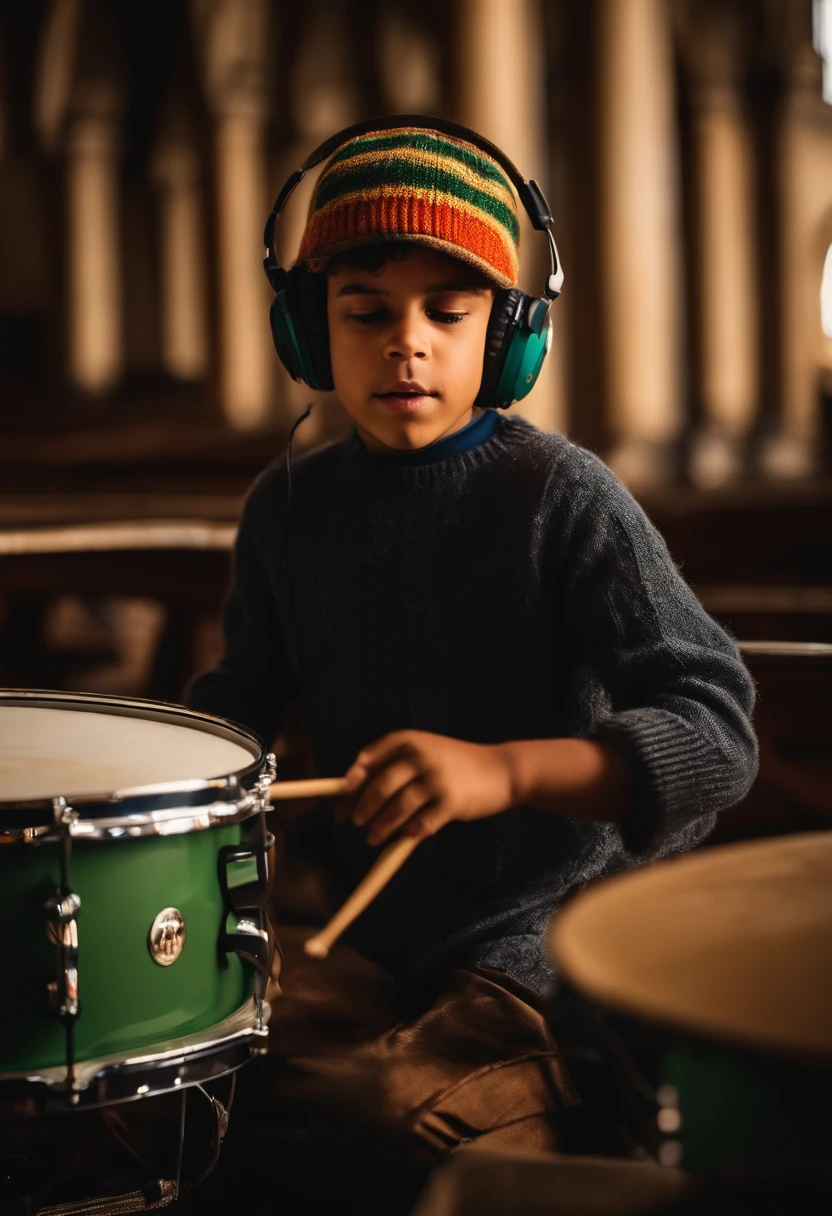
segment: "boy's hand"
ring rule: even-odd
[[[447,822],[488,817],[512,806],[512,779],[505,753],[500,746],[475,744],[428,732],[409,730],[389,734],[361,751],[346,775],[355,794],[342,802],[337,813],[339,819],[350,819],[358,826],[368,826],[367,843],[376,846],[386,841],[400,828],[403,835],[421,838],[432,835]]]

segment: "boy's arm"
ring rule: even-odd
[[[692,828],[699,837],[712,823],[714,813],[738,801],[749,789],[757,773],[757,744],[751,722],[754,694],[753,683],[733,641],[705,611],[677,569],[662,538],[630,494],[600,461],[587,457],[585,501],[574,517],[566,617],[584,658],[598,674],[610,704],[587,741],[614,748],[630,774],[630,806],[619,819],[624,842],[632,852],[652,855],[683,843]]]
[[[268,484],[262,480],[255,485],[245,504],[233,553],[231,583],[225,599],[222,618],[224,653],[216,666],[198,675],[187,688],[184,700],[190,707],[241,723],[256,733],[267,747],[271,745],[286,709],[297,694],[298,685],[289,661],[273,592],[269,582],[264,557],[266,545],[260,542],[261,529],[270,518]]]
[[[391,733],[362,751],[346,776],[352,790],[362,794],[354,808],[348,799],[341,805],[340,819],[348,815],[359,826],[368,826],[368,843],[381,845],[399,827],[405,835],[423,837],[434,833],[447,822],[483,818],[521,804],[587,819],[620,822],[627,814],[630,801],[630,775],[622,753],[614,747],[582,739],[558,738],[482,745],[418,730]]]
[[[364,749],[348,775],[355,790],[364,787],[352,815],[356,823],[369,825],[369,842],[380,844],[398,828],[411,835],[429,835],[451,819],[478,819],[518,804],[618,824],[626,847],[635,854],[653,855],[691,843],[691,831],[700,838],[716,811],[742,798],[756,775],[758,749],[750,721],[754,687],[733,642],[705,612],[679,574],[661,538],[638,505],[606,467],[586,453],[585,476],[568,496],[567,557],[560,572],[565,598],[564,628],[588,670],[596,671],[609,702],[589,737],[514,741],[489,747],[412,731],[389,736]]]

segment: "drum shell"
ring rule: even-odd
[[[679,1140],[682,1167],[694,1174],[709,1176],[725,1170],[828,1165],[832,1140],[832,1112],[825,1098],[832,1076],[830,1068],[803,1060],[760,1054],[739,1046],[722,1045],[688,1037],[659,1038],[661,1076],[677,1093],[681,1121]]]
[[[82,1009],[74,1028],[74,1055],[77,1062],[108,1056],[152,1054],[153,1047],[208,1028],[233,1013],[250,998],[251,982],[247,967],[236,957],[217,950],[226,915],[216,869],[221,847],[240,843],[239,824],[205,831],[109,841],[73,841],[70,884],[82,901],[78,917],[78,991]],[[58,842],[0,847],[0,906],[3,912],[4,932],[15,944],[5,952],[4,981],[0,988],[0,1072],[31,1072],[66,1063],[66,1041],[63,1026],[47,1012],[47,984],[56,978],[56,950],[47,937],[44,904],[60,884],[61,854]],[[179,957],[167,967],[153,961],[147,940],[155,916],[170,906],[180,910],[185,920],[185,944]]]
[[[609,1009],[561,979],[552,994],[549,1014],[552,1027],[585,1105],[574,1142],[564,1141],[565,1151],[588,1155],[619,1156],[625,1154],[654,1159],[704,1178],[742,1169],[786,1172],[793,1168],[828,1166],[832,1129],[832,1108],[822,1100],[832,1079],[829,1062],[752,1050],[745,1044],[714,1041]]]

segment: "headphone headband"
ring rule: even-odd
[[[502,167],[514,186],[533,227],[546,233],[550,257],[550,270],[545,291],[546,298],[553,300],[561,293],[563,275],[552,231],[552,215],[544,194],[535,180],[525,180],[511,160],[495,145],[471,129],[446,119],[420,114],[399,114],[364,120],[339,131],[320,144],[289,177],[280,192],[265,225],[264,238],[266,253],[263,263],[266,274],[274,290],[279,290],[285,271],[280,265],[274,250],[274,232],[277,219],[292,193],[308,171],[314,168],[351,139],[370,132],[414,127],[428,131],[434,131],[469,142],[487,154]]]

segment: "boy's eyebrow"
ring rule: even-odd
[[[354,283],[352,284],[347,284],[338,291],[336,298],[340,298],[347,295],[357,294],[376,295],[387,295],[389,293],[379,288],[372,287],[362,284]]]
[[[458,281],[448,281],[431,285],[426,289],[426,293],[430,294],[444,292],[454,292],[462,294],[485,295],[488,289],[485,286],[472,284],[470,281]]]

